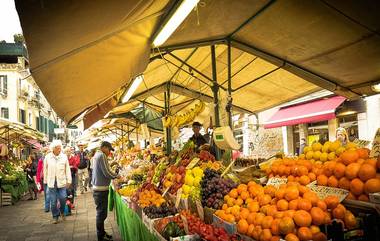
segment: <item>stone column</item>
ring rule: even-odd
[[[328,133],[329,141],[335,141],[336,139],[336,130],[338,126],[338,122],[337,118],[333,118],[335,119],[328,120]]]
[[[303,137],[306,141],[307,146],[309,144],[308,141],[308,133],[307,124],[299,124],[299,134],[300,142],[301,144],[301,140]]]

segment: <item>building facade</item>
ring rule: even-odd
[[[26,49],[22,44],[10,43],[0,43],[0,117],[9,121],[16,123],[22,123],[44,134],[44,141],[50,141],[55,137],[54,132],[54,128],[56,128],[63,124],[57,116],[37,85],[30,74]]]

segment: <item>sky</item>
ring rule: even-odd
[[[22,31],[16,9],[15,10],[14,0],[0,0],[0,42],[1,40],[5,40],[8,42],[14,42],[13,39],[13,35],[17,33],[22,33]]]

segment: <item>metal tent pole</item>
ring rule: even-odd
[[[228,53],[227,57],[228,73],[228,79],[227,98],[227,104],[226,109],[228,116],[228,123],[231,129],[233,128],[232,121],[232,96],[231,71],[231,43],[232,42],[228,41],[228,50],[227,48]]]
[[[213,45],[211,45],[211,57],[212,67],[213,85],[212,87],[213,93],[215,121],[215,127],[220,127],[219,105],[218,100],[218,96],[219,86],[217,82],[217,76],[216,61],[215,46]],[[219,148],[215,147],[216,151],[216,159],[219,160],[220,160],[221,156],[221,153]]]
[[[164,96],[165,98],[165,115],[169,115],[170,113],[170,82],[168,82],[167,87],[167,91],[166,91]],[[166,151],[167,155],[170,155],[171,153],[171,128],[169,127],[167,128],[166,129]]]

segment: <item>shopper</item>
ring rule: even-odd
[[[301,138],[300,142],[299,155],[301,155],[304,151],[305,146],[306,148],[306,139],[305,138]]]
[[[194,133],[192,137],[189,139],[195,144],[196,148],[196,150],[199,150],[200,147],[205,144],[209,144],[208,143],[206,139],[203,135],[200,134],[200,131],[202,127],[201,123],[197,122],[194,122],[192,125],[192,129]]]
[[[336,134],[336,139],[340,141],[343,146],[347,144],[349,140],[348,137],[347,131],[343,127],[339,127],[338,129],[337,127]]]
[[[88,180],[89,176],[88,175],[88,165],[89,165],[87,153],[84,149],[85,149],[85,145],[82,143],[78,145],[79,149],[79,152],[77,153],[78,159],[79,157],[78,173],[77,178],[78,176],[78,185],[80,190],[80,194],[83,194],[86,190],[87,192]]]
[[[64,151],[68,159],[71,173],[72,181],[71,190],[69,190],[70,194],[73,195],[71,202],[74,204],[75,190],[76,186],[77,174],[79,162],[79,160],[78,156],[74,155],[73,154],[71,147],[66,147]]]
[[[92,188],[92,178],[93,164],[94,160],[93,159],[96,152],[96,150],[94,149],[90,151],[89,158],[88,168],[89,178],[89,188]]]
[[[96,152],[94,156],[93,173],[92,181],[93,185],[93,197],[95,202],[97,214],[96,217],[96,224],[98,241],[112,240],[112,236],[106,233],[104,227],[104,222],[107,217],[108,199],[108,193],[109,187],[111,180],[117,177],[117,173],[112,172],[109,166],[107,158],[110,154],[114,150],[109,142],[103,141],[101,144],[100,150]]]
[[[66,188],[68,188],[72,182],[70,168],[67,156],[61,153],[62,148],[62,144],[60,140],[54,140],[51,144],[51,150],[52,152],[46,155],[44,163],[44,183],[46,183],[48,187],[48,194],[50,198],[51,202],[51,208],[53,219],[53,223],[57,225],[59,216],[61,216],[64,221],[64,210],[66,202]],[[60,207],[58,210],[57,203],[57,199],[59,201]]]
[[[42,150],[42,154],[40,159],[39,160],[37,168],[37,171],[36,178],[39,188],[40,193],[42,190],[44,193],[44,206],[45,212],[50,212],[50,199],[48,194],[48,188],[46,184],[44,182],[43,166],[45,156],[50,152],[49,149],[49,147],[44,147]]]
[[[38,188],[37,190],[36,179],[36,175],[37,171],[36,167],[34,163],[34,155],[32,154],[31,153],[28,157],[25,168],[24,169],[28,183],[28,189],[30,196],[31,197],[27,200],[37,200]]]

